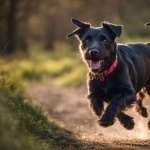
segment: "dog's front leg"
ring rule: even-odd
[[[136,100],[136,96],[135,92],[129,93],[131,94],[127,93],[123,92],[125,93],[119,95],[112,99],[108,106],[107,107],[105,112],[101,118],[98,122],[100,126],[107,127],[114,124],[115,120],[115,118],[120,111],[125,110],[130,107],[131,107],[135,100]]]
[[[89,102],[89,107],[94,113],[96,115],[100,117],[103,111],[104,107],[103,101],[101,100],[99,100],[101,99],[97,97],[92,95],[93,94],[89,94],[88,96],[87,94],[88,104]]]

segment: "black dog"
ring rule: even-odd
[[[102,27],[92,27],[89,23],[85,23],[80,21],[76,19],[72,19],[72,22],[79,27],[71,33],[66,36],[69,37],[75,35],[80,42],[80,51],[83,59],[89,69],[88,78],[88,99],[90,107],[99,118],[98,122],[100,126],[107,127],[114,124],[116,117],[126,129],[133,129],[134,125],[133,118],[125,114],[124,111],[133,106],[134,103],[135,109],[138,113],[144,117],[147,117],[147,112],[144,106],[141,104],[146,92],[150,96],[150,43],[146,44],[140,44],[142,43],[124,45],[116,43],[115,38],[121,36],[122,26],[113,24],[106,22],[102,22]],[[104,111],[104,103],[108,104]],[[139,97],[136,97],[137,93]]]

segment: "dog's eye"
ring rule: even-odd
[[[104,38],[103,42],[107,42],[106,38],[105,40]]]
[[[83,42],[86,42],[87,43],[91,41],[92,40],[92,36],[88,35],[90,36],[86,36],[83,40]]]
[[[104,42],[108,42],[107,38],[106,37],[102,35],[102,36],[99,37],[100,41]]]

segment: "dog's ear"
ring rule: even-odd
[[[82,22],[74,18],[71,19],[72,23],[73,23],[79,27],[79,28],[76,29],[72,32],[67,35],[67,37],[72,37],[70,36],[76,35],[80,37],[81,33],[83,33],[86,29],[90,27],[90,24],[88,23]]]
[[[150,25],[150,22],[146,22],[148,23],[145,23],[145,27],[146,26]]]
[[[102,26],[108,30],[114,37],[114,38],[119,37],[121,36],[122,30],[122,26],[121,25],[117,25],[106,22],[102,22]]]

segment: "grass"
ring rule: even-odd
[[[14,59],[10,58],[0,59],[0,64],[1,68],[0,73],[0,149],[7,150],[38,150],[61,149],[72,149],[76,145],[77,141],[73,134],[69,131],[59,126],[54,122],[48,120],[43,111],[37,106],[33,106],[32,102],[25,95],[23,88],[26,83],[32,80],[40,81],[44,77],[52,78],[53,84],[55,84],[60,76],[64,76],[68,73],[77,72],[72,70],[72,68],[76,68],[76,61],[69,57],[64,58],[60,59],[54,53],[52,54],[49,53],[45,54],[41,53],[40,55],[34,55],[34,54],[29,57],[18,59]],[[68,83],[66,84],[72,84]],[[75,81],[70,81],[71,82]]]
[[[12,59],[6,58],[8,59],[0,59],[0,66],[4,66],[5,67],[1,67],[0,74],[1,75],[6,77],[6,78],[11,80],[11,79],[15,80],[16,83],[20,84],[27,84],[27,82],[42,80],[46,78],[52,79],[51,80],[51,84],[58,86],[72,86],[70,85],[76,86],[80,86],[85,80],[87,71],[85,66],[84,65],[81,60],[77,59],[77,57],[76,53],[66,55],[66,54],[62,57],[61,58],[62,54],[55,52],[51,52],[53,53],[48,52],[42,53],[43,52],[38,52],[38,56],[34,51],[29,57],[16,59]]]
[[[74,147],[74,146],[77,142],[77,141],[71,132],[65,129],[60,127],[56,124],[47,119],[42,110],[37,106],[33,106],[30,101],[24,96],[23,92],[20,88],[18,89],[15,84],[8,82],[3,79],[1,79],[0,88],[0,148],[4,150],[35,150],[62,149],[66,149],[66,147]]]

